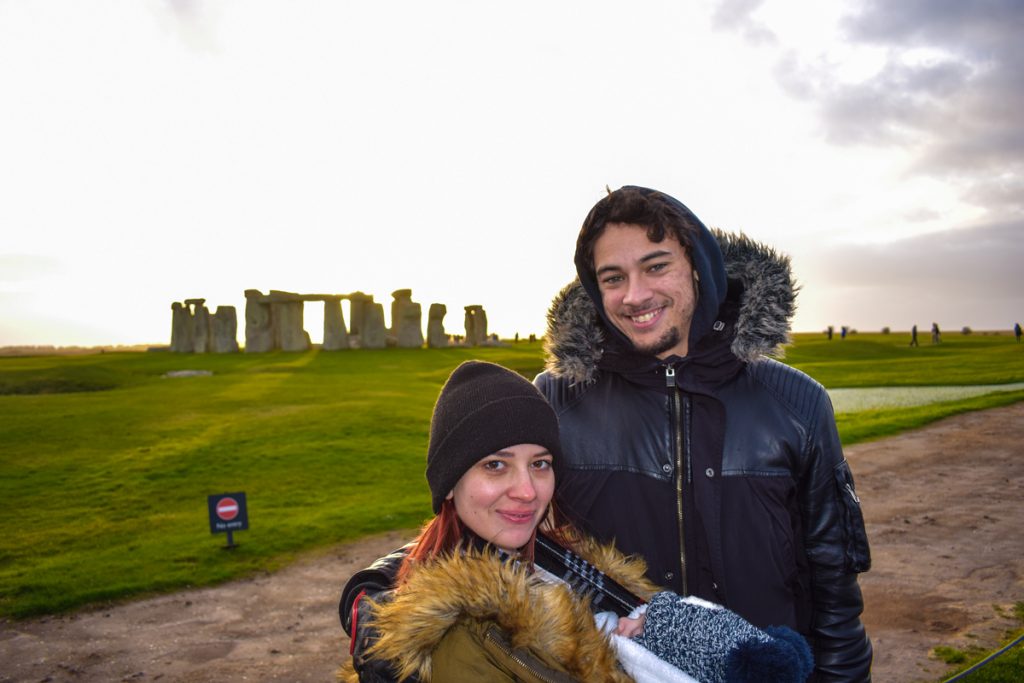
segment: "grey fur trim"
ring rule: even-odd
[[[752,361],[763,355],[777,357],[785,355],[782,346],[790,341],[790,324],[796,308],[796,297],[799,290],[792,277],[790,259],[769,246],[753,241],[742,233],[734,234],[712,229],[722,251],[728,277],[740,280],[744,285],[744,292],[736,325],[736,334],[731,346],[733,353],[742,360]]]
[[[598,320],[598,315],[593,303],[583,288],[581,281],[577,278],[564,287],[554,299],[547,314],[547,331],[544,342],[547,370],[556,376],[569,378],[572,384],[589,384],[596,379],[599,362],[602,356],[605,333]]]
[[[723,253],[728,278],[738,279],[745,284],[731,350],[741,360],[752,362],[763,356],[782,357],[782,345],[788,343],[791,319],[795,312],[798,287],[792,277],[790,259],[769,246],[754,241],[742,234],[727,233],[718,229],[712,229]],[[546,369],[554,376],[568,379],[571,384],[591,384],[596,378],[605,340],[605,333],[594,305],[577,278],[561,290],[552,302],[547,315],[548,325],[545,339]]]

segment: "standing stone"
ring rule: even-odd
[[[180,353],[187,353],[193,351],[192,330],[193,326],[192,321],[192,315],[190,309],[180,302],[173,302],[171,307],[172,309],[172,329],[170,351]]]
[[[211,332],[211,350],[215,353],[233,353],[238,352],[239,348],[237,340],[237,314],[234,306],[218,306],[211,320],[210,326]]]
[[[479,343],[484,343],[489,339],[487,313],[482,306],[479,306],[478,312],[476,318],[476,333],[478,334],[480,341]]]
[[[422,306],[418,303],[412,302],[410,288],[393,291],[392,314],[392,334],[399,348],[422,348],[424,341],[422,330]]]
[[[416,302],[411,302],[403,306],[401,322],[397,339],[398,348],[422,348],[424,343],[424,338],[422,330],[422,305]]]
[[[430,305],[428,313],[427,342],[429,348],[441,348],[448,346],[448,339],[444,329],[443,320],[447,311],[445,304],[435,303]]]
[[[296,352],[307,351],[311,346],[309,337],[303,328],[303,322],[304,304],[300,297],[294,293],[270,290],[272,327],[274,334],[274,347],[283,351]]]
[[[186,300],[186,304],[194,301],[193,328],[192,332],[193,344],[193,351],[196,353],[207,353],[210,349],[210,316],[208,308],[204,304],[204,299]]]
[[[271,315],[271,307],[266,298],[259,290],[250,289],[245,291],[246,300],[245,353],[272,351],[274,347],[274,338]]]
[[[471,346],[475,337],[475,325],[474,312],[475,306],[464,306],[465,313],[464,320],[465,334],[464,341],[465,345]]]
[[[487,338],[487,323],[486,314],[482,306],[478,305],[465,306],[466,345],[473,346],[481,345]]]
[[[383,305],[379,303],[371,303],[366,304],[364,310],[365,315],[364,320],[364,326],[361,337],[361,344],[362,348],[374,349],[381,349],[386,347],[386,331]]]
[[[345,326],[340,296],[338,297],[324,297],[324,328],[322,350],[341,350],[349,348],[349,339]]]
[[[361,340],[363,331],[365,327],[366,311],[368,306],[373,303],[373,299],[372,295],[368,295],[358,291],[348,295],[347,297],[350,303],[350,323],[349,334],[357,340],[357,345]]]
[[[391,327],[390,332],[396,339],[399,335],[402,316],[404,307],[410,303],[412,291],[411,289],[400,289],[392,292],[393,300],[391,304]]]

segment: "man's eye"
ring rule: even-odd
[[[659,272],[663,270],[668,267],[668,263],[658,263],[652,265],[649,269],[650,272]]]
[[[619,283],[623,280],[622,276],[618,275],[609,276],[601,280],[602,284],[607,285],[611,285]]]

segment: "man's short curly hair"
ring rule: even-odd
[[[669,197],[660,192],[633,187],[624,187],[610,193],[591,209],[582,226],[577,241],[577,254],[583,256],[583,262],[593,276],[595,272],[594,259],[594,245],[609,223],[635,224],[646,228],[648,240],[659,243],[668,235],[675,237],[684,248],[688,257],[692,259],[692,242],[699,229],[691,214],[681,211]]]

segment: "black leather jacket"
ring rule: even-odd
[[[758,626],[787,625],[807,635],[815,652],[817,681],[870,681],[871,646],[860,620],[862,600],[856,574],[870,568],[869,550],[853,478],[843,456],[827,392],[807,375],[764,356],[786,338],[794,295],[787,260],[745,238],[717,233],[728,277],[700,271],[700,282],[717,281],[722,287],[716,301],[701,287],[705,306],[716,305],[706,324],[691,337],[688,357],[663,360],[640,356],[603,318],[594,282],[577,281],[562,291],[549,312],[548,367],[535,381],[559,414],[566,474],[557,486],[561,504],[589,534],[647,560],[651,581],[725,605]],[[694,258],[694,262],[715,269],[715,258]]]
[[[363,683],[393,683],[399,679],[389,662],[366,657],[365,652],[378,637],[369,609],[363,602],[363,597],[371,597],[377,601],[388,600],[399,569],[412,545],[406,545],[377,560],[368,567],[352,575],[343,589],[339,603],[339,617],[345,633],[350,636],[350,651],[354,668],[359,674],[359,680]],[[416,683],[415,678],[405,680]]]

